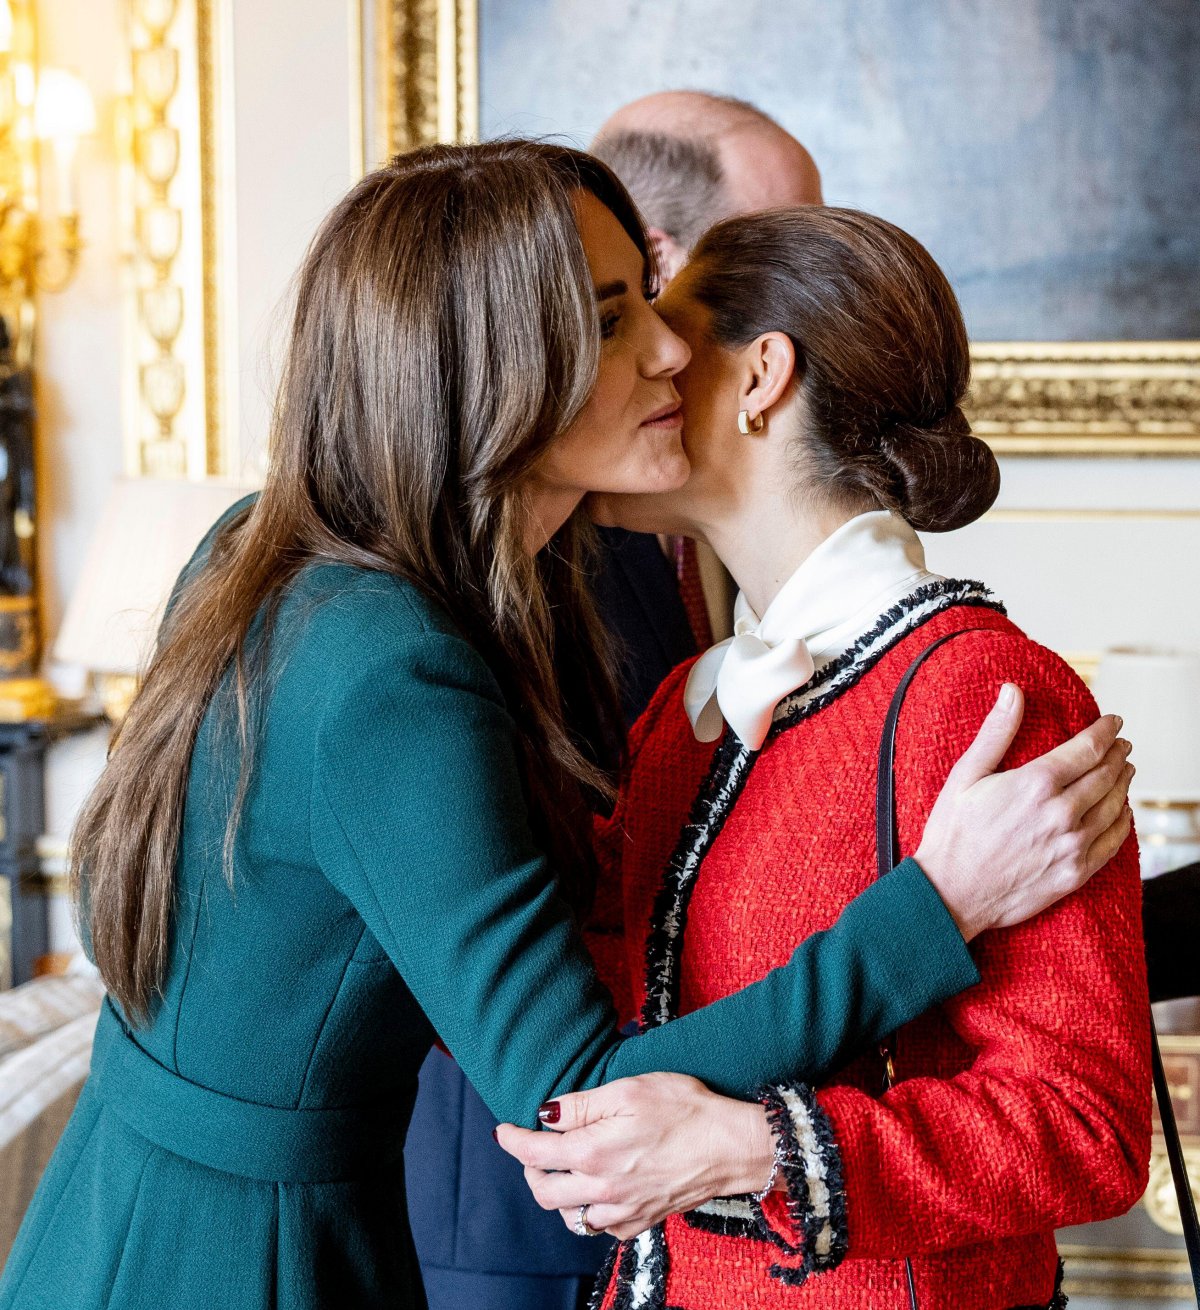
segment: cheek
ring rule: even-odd
[[[705,452],[712,444],[713,433],[720,425],[719,415],[715,413],[710,396],[704,396],[693,402],[685,401],[685,412],[686,418],[683,436],[684,446],[694,463],[704,462]]]
[[[713,443],[713,437],[731,424],[736,424],[736,414],[731,420],[725,412],[727,408],[715,368],[705,368],[703,359],[691,364],[676,382],[683,402],[685,421],[683,443],[694,468],[706,462],[705,453]]]
[[[648,403],[636,404],[639,378],[635,364],[616,353],[603,361],[591,399],[570,429],[560,438],[546,460],[544,470],[555,482],[589,492],[642,493],[670,490],[683,484],[690,472],[678,429],[639,428],[638,419],[652,406]]]
[[[585,413],[556,444],[547,467],[560,482],[587,492],[629,493],[634,494],[672,490],[685,482],[690,472],[679,429],[639,429],[631,419],[607,421],[603,413]]]

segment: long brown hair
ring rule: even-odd
[[[177,853],[194,742],[215,695],[235,701],[242,773],[226,829],[224,869],[232,879],[235,833],[251,773],[273,616],[288,582],[312,560],[335,561],[406,578],[444,607],[490,663],[517,721],[532,819],[575,903],[586,903],[593,875],[584,806],[609,785],[588,744],[617,739],[620,721],[601,629],[586,586],[587,527],[573,519],[535,559],[526,547],[528,474],[542,452],[578,416],[594,385],[599,356],[598,309],[571,202],[581,188],[608,206],[650,262],[642,225],[623,187],[604,165],[583,153],[550,144],[506,140],[475,146],[435,146],[402,155],[363,179],[323,222],[298,273],[293,324],[273,420],[270,470],[260,499],[219,533],[207,563],[179,590],[139,693],[114,742],[107,767],[79,817],[73,840],[72,872],[101,976],[132,1019],[145,1020],[167,969]],[[568,724],[555,664],[573,671],[575,720]],[[247,637],[260,614],[265,636]]]
[[[941,269],[918,241],[891,223],[860,211],[805,205],[736,217],[715,225],[700,241],[685,272],[687,290],[711,311],[711,331],[718,344],[734,350],[773,330],[786,333],[793,343],[808,423],[796,455],[801,484],[851,509],[881,507],[895,510],[918,530],[949,531],[977,519],[993,502],[999,490],[999,468],[988,445],[973,435],[961,407],[970,379],[969,341],[958,302]]]

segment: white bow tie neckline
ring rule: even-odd
[[[900,598],[937,577],[925,570],[924,551],[914,531],[902,518],[887,511],[872,511],[849,520],[821,543],[782,586],[760,619],[742,593],[735,603],[734,635],[704,651],[691,669],[684,690],[684,706],[699,742],[717,741],[727,723],[746,747],[756,751],[765,743],[778,703],[812,679],[816,666],[840,655]]]

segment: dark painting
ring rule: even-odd
[[[649,91],[680,87],[710,90],[752,100],[804,141],[822,169],[826,201],[883,214],[920,238],[944,266],[959,292],[974,340],[1146,340],[1200,337],[1200,1],[1192,0],[603,0],[480,0],[482,133],[564,134],[584,144],[612,108]]]

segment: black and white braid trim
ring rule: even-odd
[[[758,1099],[766,1110],[779,1150],[780,1170],[784,1183],[788,1215],[800,1241],[789,1245],[767,1222],[759,1202],[751,1201],[762,1236],[801,1258],[800,1265],[772,1265],[770,1275],[791,1286],[800,1286],[811,1274],[832,1271],[846,1256],[848,1236],[846,1198],[841,1159],[832,1125],[808,1085],[788,1084],[764,1088]]]
[[[600,1310],[611,1280],[614,1284],[613,1310],[669,1310],[665,1306],[666,1285],[669,1266],[669,1254],[662,1225],[656,1225],[633,1238],[616,1245],[600,1270],[587,1310]]]
[[[878,618],[875,624],[838,657],[822,665],[808,682],[781,702],[776,711],[771,731],[772,736],[825,708],[855,684],[902,640],[927,621],[946,609],[961,607],[989,609],[1002,615],[1006,613],[1005,607],[984,584],[971,580],[941,579],[924,585],[898,602]]]

